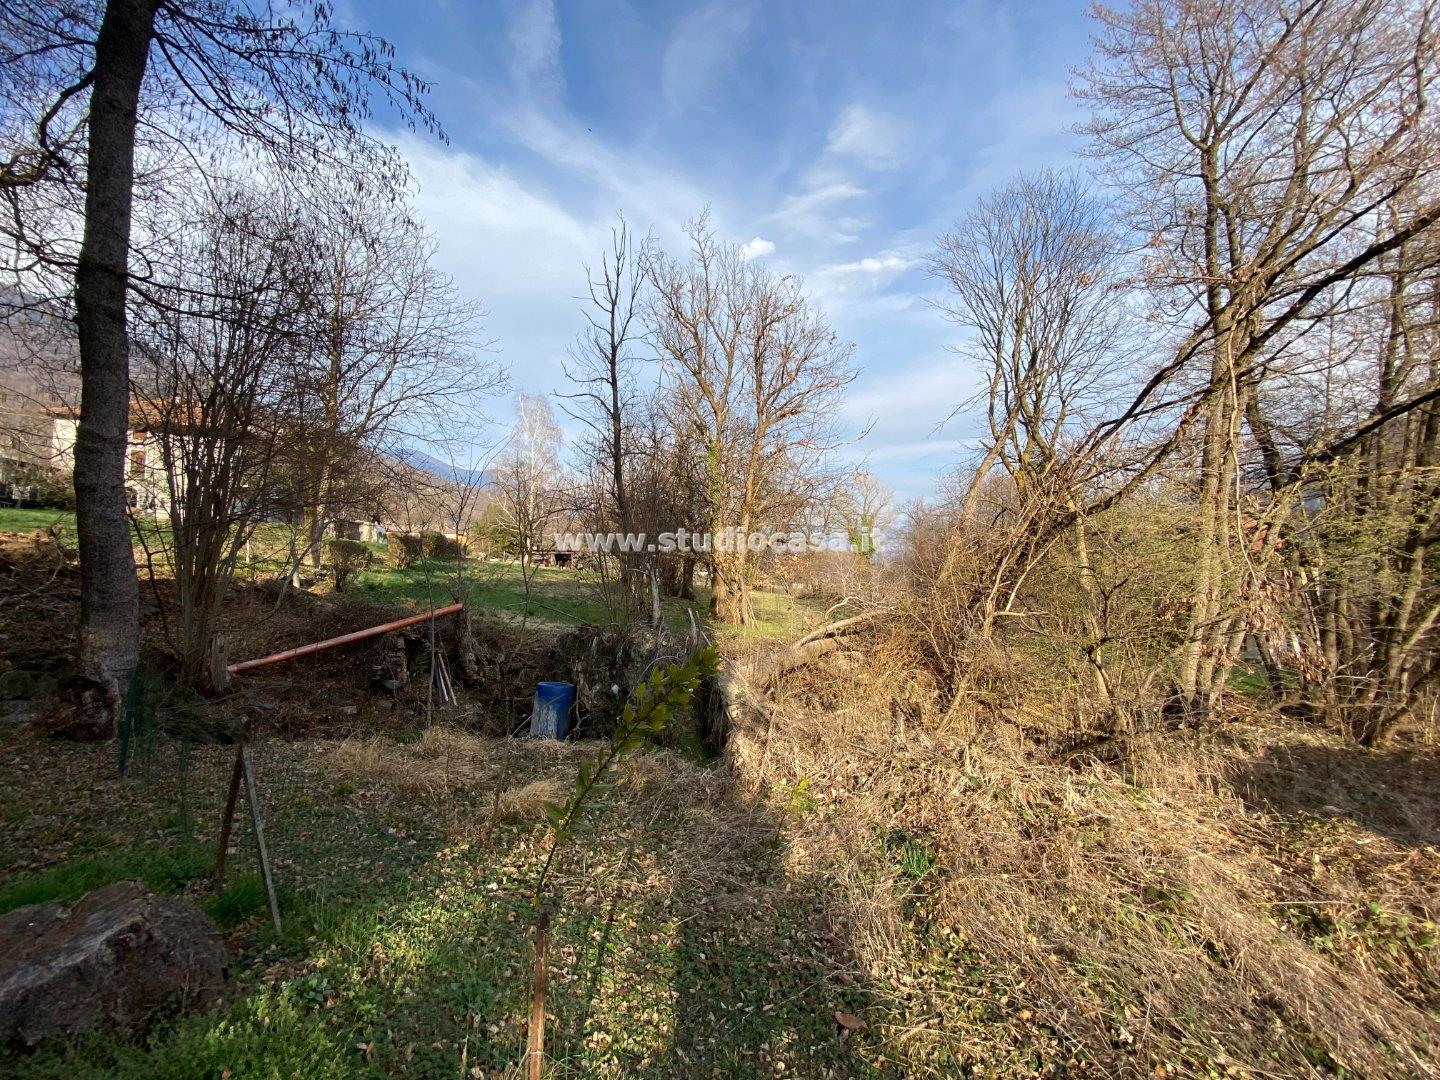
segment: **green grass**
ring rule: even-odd
[[[43,508],[39,509],[25,509],[9,507],[0,507],[0,532],[31,532],[48,529],[55,524],[60,524],[63,535],[72,540],[76,535],[75,515],[73,511]]]
[[[257,874],[249,874],[235,881],[221,891],[206,898],[203,908],[221,930],[230,930],[266,909],[267,902],[262,878]]]
[[[0,891],[0,914],[29,904],[49,902],[70,902],[97,888],[123,880],[140,880],[155,891],[172,892],[206,876],[214,855],[195,844],[179,844],[160,848],[138,847],[129,851],[99,857],[79,858],[30,878],[21,880]]]
[[[379,564],[359,576],[355,591],[376,600],[421,608],[451,602],[452,597],[460,595],[476,614],[518,622],[527,610],[524,583],[517,563],[459,563],[434,559],[405,569]],[[728,639],[757,640],[785,639],[801,634],[807,620],[817,621],[824,616],[824,602],[757,590],[752,595],[757,624],[739,630],[709,625],[706,610],[708,596],[702,586],[693,602],[668,597],[662,601],[662,613],[670,629],[683,632],[689,629],[691,611],[699,624]],[[612,619],[599,580],[588,571],[540,567],[533,570],[528,616],[529,622],[550,625],[585,623],[602,626]]]
[[[487,829],[445,827],[440,819],[478,821],[489,794],[462,790],[446,802],[446,812],[336,791],[313,747],[267,744],[255,748],[268,836],[282,892],[285,936],[271,933],[246,834],[237,835],[229,889],[213,897],[182,876],[155,875],[154,887],[191,892],[229,933],[235,991],[230,1001],[208,1012],[161,1020],[145,1040],[130,1042],[98,1037],[53,1042],[6,1063],[5,1075],[28,1077],[227,1077],[495,1076],[523,1061],[534,911],[529,890],[547,850],[543,817]],[[871,1001],[863,984],[836,981],[821,918],[825,885],[786,871],[776,839],[760,834],[727,860],[720,883],[692,878],[693,856],[680,853],[709,819],[680,808],[636,815],[619,792],[584,820],[555,875],[547,1049],[552,1077],[781,1076],[837,1076],[897,1075],[871,1067],[874,1047],[837,1029],[834,1011],[865,1012]],[[0,755],[0,800],[10,821],[25,799],[32,815],[49,818],[66,849],[112,843],[114,823],[74,811],[67,787],[104,797],[142,849],[174,814],[175,784],[116,781],[104,748],[58,746],[43,778],[19,767],[44,745],[25,741]],[[57,850],[58,867],[10,881],[8,894],[65,892],[102,877],[75,869],[87,861]],[[199,753],[186,790],[197,814],[222,799],[228,750]],[[563,776],[574,766],[542,753],[530,764]],[[739,844],[706,835],[704,850]],[[48,788],[59,797],[39,807],[34,794]]]
[[[378,560],[373,568],[360,574],[352,590],[377,601],[419,608],[450,602],[454,593],[462,593],[467,604],[482,615],[513,621],[525,620],[544,626],[609,623],[610,615],[598,578],[588,571],[542,567],[534,569],[528,614],[524,585],[518,564],[478,562],[429,561],[404,569],[385,564],[386,546],[370,544]],[[753,641],[782,640],[800,635],[808,621],[815,623],[824,617],[825,603],[761,590],[752,593],[757,624],[741,629],[709,625],[706,613],[708,594],[702,585],[694,602],[668,597],[661,602],[664,619],[671,630],[688,631],[691,614],[723,640]],[[242,561],[236,575],[242,578],[283,572],[288,545],[282,528],[265,526],[260,529],[251,545],[252,563]],[[0,508],[0,531],[33,532],[58,523],[70,544],[75,540],[75,515],[70,511]],[[157,530],[150,547],[157,553],[163,545],[163,529]]]

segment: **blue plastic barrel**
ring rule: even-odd
[[[560,681],[545,681],[537,684],[533,702],[530,726],[530,735],[537,738],[564,739],[568,731],[570,713],[575,701],[575,685]]]

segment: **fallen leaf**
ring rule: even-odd
[[[834,1015],[837,1024],[848,1031],[863,1031],[868,1030],[868,1023],[861,1018],[853,1014],[837,1011]]]

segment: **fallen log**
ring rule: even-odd
[[[448,606],[318,642],[287,650],[257,659],[230,664],[226,669],[228,674],[232,675],[254,670],[282,662],[317,653],[377,636],[462,611],[465,605],[456,603]]]

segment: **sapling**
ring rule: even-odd
[[[687,661],[656,669],[635,688],[608,743],[592,758],[582,761],[568,799],[563,803],[546,802],[543,808],[552,830],[551,843],[534,888],[533,901],[537,909],[535,962],[527,1055],[529,1077],[539,1079],[542,1065],[546,958],[550,912],[542,897],[558,852],[572,834],[587,800],[610,780],[621,762],[650,743],[664,730],[673,715],[689,705],[703,680],[718,672],[720,657],[713,645],[697,650]]]

